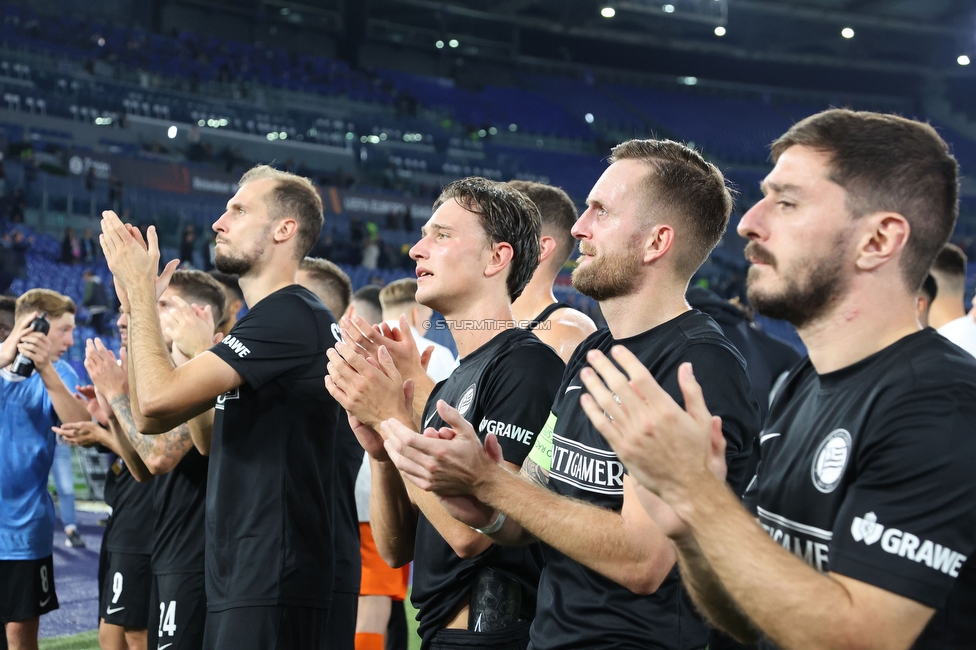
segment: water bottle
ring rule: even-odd
[[[33,372],[35,368],[34,361],[25,356],[19,352],[11,366],[11,373],[25,377],[29,377]],[[49,331],[50,327],[49,322],[46,318],[46,313],[42,313],[33,320],[31,325],[32,331],[41,333],[46,335]]]

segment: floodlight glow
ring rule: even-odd
[[[667,4],[663,5],[662,10],[666,13],[674,13],[676,7],[672,4]]]
[[[448,43],[448,45],[452,48],[456,48],[460,45],[457,39],[451,39]]]
[[[962,54],[957,59],[957,63],[961,66],[965,66],[969,65],[971,61],[969,56]]]
[[[438,49],[443,49],[444,45],[444,41],[442,40],[438,40],[437,42],[436,40],[435,47]]]
[[[849,27],[846,27],[841,30],[842,37],[846,39],[850,39],[854,37],[855,33],[853,29]]]
[[[586,113],[584,117],[585,121],[591,125],[594,121],[594,117],[592,113]]]
[[[725,27],[723,26],[717,26],[714,30],[714,34],[717,36],[721,37],[725,35],[726,35],[727,31]]]
[[[173,139],[176,137],[178,129],[175,125],[171,125],[167,130],[167,134],[169,139]]]
[[[601,16],[605,18],[613,18],[615,15],[615,9],[609,6],[601,8]]]

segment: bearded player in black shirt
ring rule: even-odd
[[[208,476],[206,515],[206,586],[208,609],[204,646],[210,648],[321,648],[334,583],[332,469],[337,405],[324,388],[325,351],[332,343],[333,316],[315,295],[294,283],[299,263],[318,238],[323,221],[321,198],[308,180],[261,165],[243,175],[239,189],[215,225],[217,270],[238,275],[250,311],[219,344],[175,369],[167,353],[156,314],[153,284],[159,256],[156,232],[150,227],[148,251],[112,211],[103,213],[101,244],[110,268],[129,298],[129,364],[135,371],[129,388],[134,417],[142,433],[163,433],[216,405]]]
[[[582,254],[572,282],[579,291],[598,300],[609,325],[584,340],[568,364],[548,422],[519,476],[502,470],[488,455],[469,427],[450,413],[445,418],[454,431],[442,430],[443,440],[399,429],[387,445],[397,466],[420,487],[442,494],[451,512],[470,525],[494,527],[493,539],[504,544],[522,544],[538,538],[547,545],[536,616],[531,629],[531,648],[703,648],[709,633],[682,592],[671,543],[641,507],[637,485],[580,408],[581,375],[588,354],[620,344],[633,351],[670,394],[680,399],[677,381],[678,366],[687,361],[710,368],[705,393],[709,405],[723,420],[714,424],[717,438],[727,440],[730,482],[736,482],[748,457],[752,438],[759,425],[759,414],[742,358],[710,318],[686,305],[685,292],[690,279],[722,236],[733,204],[721,173],[693,150],[671,141],[635,140],[614,147],[612,163],[590,192],[586,209],[573,228]]]
[[[405,402],[402,375],[417,377],[424,369],[415,361],[410,368],[396,367],[385,345],[377,350],[378,365],[373,366],[350,344],[340,342],[330,354],[328,389],[354,417],[349,420],[369,456],[372,475],[370,515],[374,538],[381,557],[394,568],[414,560],[413,601],[417,609],[424,649],[471,648],[514,650],[525,648],[534,607],[541,560],[538,546],[511,549],[495,546],[490,538],[450,517],[434,496],[405,483],[382,446],[390,424],[378,425],[388,417],[415,431],[443,425],[443,409],[455,407],[459,417],[478,427],[479,435],[494,434],[494,449],[503,465],[516,472],[542,429],[564,365],[555,352],[529,332],[515,327],[510,303],[520,294],[538,264],[540,231],[539,210],[521,193],[507,185],[479,178],[455,181],[445,189],[410,256],[417,262],[417,301],[441,312],[449,323],[459,351],[459,366],[429,394],[420,422],[415,421],[411,398]],[[413,379],[407,382],[408,398],[412,393]]]
[[[587,414],[607,436],[638,480],[662,498],[645,502],[676,544],[686,585],[713,622],[746,641],[763,634],[762,646],[790,648],[971,648],[976,638],[976,574],[971,557],[976,541],[976,435],[976,364],[965,352],[918,324],[915,296],[934,258],[953,230],[958,211],[957,166],[945,143],[931,126],[894,116],[834,109],[804,119],[773,144],[775,167],[762,183],[765,197],[742,218],[738,232],[750,240],[745,252],[753,265],[748,276],[749,299],[759,312],[794,323],[810,354],[791,373],[771,407],[761,444],[761,464],[741,507],[710,470],[709,413],[695,381],[709,368],[681,368],[687,412],[668,399],[624,351],[614,351],[630,380],[596,355],[590,361],[620,402],[590,373]]]

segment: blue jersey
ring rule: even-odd
[[[0,378],[0,560],[26,560],[44,558],[53,553],[54,505],[47,490],[48,476],[52,465],[56,438],[51,428],[57,421],[52,402],[38,372],[25,379],[3,372]],[[67,387],[72,390],[78,382],[78,375],[65,361],[55,361],[55,367]]]

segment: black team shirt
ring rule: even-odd
[[[140,483],[133,477],[121,458],[116,457],[109,470],[111,478],[107,479],[106,498],[111,498],[112,515],[107,526],[103,543],[108,551],[115,553],[150,555],[152,551],[154,520],[152,497],[155,480]]]
[[[552,349],[524,329],[505,330],[462,360],[450,377],[436,386],[425,406],[423,428],[446,426],[435,409],[440,398],[452,406],[473,426],[482,442],[487,433],[494,433],[503,450],[505,460],[520,466],[542,428],[562,376],[564,364]],[[518,581],[522,587],[521,618],[530,620],[535,612],[535,597],[542,561],[540,545],[536,544],[520,547],[491,546],[475,558],[461,559],[420,511],[416,531],[412,602],[418,610],[419,632],[427,648],[433,635],[447,623],[449,617],[469,594],[474,576],[483,567],[490,567]]]
[[[296,284],[272,293],[256,304],[221,343],[210,349],[243,376],[244,384],[217,399],[206,499],[206,586],[209,611],[220,611],[234,607],[274,605],[327,608],[331,601],[334,572],[333,466],[338,405],[325,389],[326,350],[334,344],[332,315],[314,294]]]
[[[761,437],[761,464],[743,500],[775,541],[821,572],[834,572],[905,597],[937,610],[935,615],[913,647],[931,649],[971,647],[976,635],[976,572],[972,556],[976,538],[976,360],[930,328],[904,338],[864,360],[834,372],[818,375],[808,358],[794,369],[772,404],[767,425]]]
[[[205,550],[205,513],[208,458],[200,454],[195,447],[191,447],[179,462],[170,472],[156,476],[153,480],[153,501],[155,508],[155,523],[152,550],[152,570],[155,575],[203,573]]]
[[[340,410],[336,431],[336,444],[334,484],[335,530],[335,573],[334,592],[359,595],[360,591],[362,562],[360,547],[359,524],[355,498],[355,484],[358,473],[363,461],[363,449],[348,424],[346,411]]]
[[[622,510],[624,466],[580,406],[579,397],[584,388],[578,374],[586,365],[587,351],[597,348],[609,357],[612,346],[623,345],[643,363],[666,392],[683,407],[683,398],[677,379],[678,367],[690,361],[710,412],[721,417],[727,445],[728,479],[731,484],[739,480],[751,451],[751,442],[760,426],[760,414],[742,358],[711,318],[694,309],[631,338],[615,340],[607,328],[600,329],[581,343],[569,363],[549,420],[530,459],[549,471],[549,490],[617,512]],[[530,648],[541,650],[595,648],[632,649],[663,648],[682,650],[705,647],[709,633],[682,587],[676,566],[655,593],[640,596],[546,545],[546,563],[539,586],[537,613],[531,629]]]

